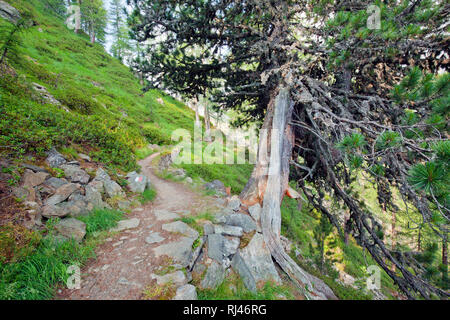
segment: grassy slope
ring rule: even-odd
[[[1,127],[0,137],[6,145],[13,145],[9,152],[15,155],[21,152],[40,152],[52,145],[78,144],[102,161],[113,166],[124,166],[128,169],[134,166],[134,152],[150,143],[169,144],[172,131],[178,128],[193,130],[194,112],[179,102],[155,90],[142,94],[139,83],[127,67],[107,54],[100,44],[91,45],[86,35],[76,35],[64,25],[63,20],[55,16],[39,1],[9,0],[19,11],[31,13],[34,25],[21,35],[22,41],[18,57],[10,57],[10,63],[19,77],[4,75],[0,82],[0,98],[4,123]],[[50,93],[72,111],[70,115],[55,106],[40,104],[36,95],[29,86],[33,81],[46,87]],[[17,124],[7,131],[8,117],[16,119]],[[22,116],[25,114],[34,118],[33,125]],[[31,125],[30,134],[25,134],[25,128]],[[163,105],[158,102],[158,98],[163,98]],[[7,23],[1,20],[2,26]],[[13,112],[19,108],[21,112]]]

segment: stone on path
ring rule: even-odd
[[[137,193],[143,193],[147,187],[148,179],[145,175],[141,174],[139,174],[134,171],[135,172],[128,173],[127,175],[128,187],[132,192]]]
[[[166,255],[176,261],[173,262],[181,264],[184,267],[188,266],[192,255],[192,246],[195,240],[195,239],[187,237],[183,237],[178,241],[177,241],[162,245],[153,249],[155,256],[157,257]]]
[[[119,221],[117,227],[114,228],[109,231],[115,232],[119,232],[124,230],[133,229],[138,227],[140,223],[140,220],[136,218],[131,218],[133,219],[123,220]]]
[[[177,214],[176,213],[165,210],[155,210],[154,213],[155,216],[158,221],[164,221],[176,219],[180,218],[181,217]]]
[[[188,284],[182,286],[177,289],[175,297],[174,296],[173,300],[197,300],[197,294],[195,286]]]
[[[153,232],[155,233],[151,233],[148,237],[146,237],[145,241],[147,244],[151,244],[158,243],[165,240],[165,238],[161,237],[159,233],[157,232]]]
[[[162,229],[169,232],[175,233],[179,233],[187,237],[194,238],[192,239],[196,239],[199,237],[199,233],[195,230],[190,227],[185,223],[181,221],[176,221],[174,222],[162,225]]]

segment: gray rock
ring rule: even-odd
[[[199,237],[199,233],[195,230],[190,227],[185,223],[181,221],[176,221],[174,222],[162,225],[162,229],[169,232],[182,234],[183,235],[187,237],[193,238],[194,240],[198,238]]]
[[[242,237],[243,235],[243,230],[241,227],[226,225],[214,225],[214,233],[231,236],[236,237]]]
[[[198,245],[193,252],[191,256],[189,265],[188,266],[188,270],[192,270],[194,265],[197,261],[202,253],[203,248],[205,241],[205,237],[201,237],[200,239],[199,237],[199,243]]]
[[[5,19],[14,24],[16,24],[21,18],[19,11],[15,8],[9,4],[1,0],[0,1],[0,17]]]
[[[127,175],[128,187],[132,192],[138,193],[142,193],[146,190],[148,180],[146,176],[139,174],[135,172],[132,172]]]
[[[17,198],[24,200],[28,198],[30,194],[30,191],[22,187],[13,187],[12,190],[13,195]]]
[[[112,180],[105,180],[107,181],[103,181],[104,187],[106,193],[109,198],[116,197],[125,197],[126,195],[124,191],[122,189],[119,184]]]
[[[257,227],[255,221],[248,215],[240,213],[228,214],[222,212],[222,213],[217,214],[214,219],[214,222],[220,224],[225,224],[230,226],[241,227],[245,233],[251,232],[257,229]]]
[[[183,271],[178,270],[172,273],[161,276],[155,275],[157,274],[152,274],[152,278],[156,280],[158,285],[162,285],[171,284],[177,286],[182,286],[188,283],[186,276]]]
[[[224,253],[225,257],[228,257],[235,254],[236,253],[238,248],[239,248],[240,243],[240,239],[238,238],[236,238],[232,237],[234,238],[225,238],[224,243]]]
[[[68,182],[66,179],[62,179],[54,177],[51,177],[44,182],[44,185],[54,190],[55,190],[62,186],[66,184],[68,184]]]
[[[55,148],[52,148],[47,154],[48,158],[47,156],[46,162],[50,167],[54,168],[56,167],[57,168],[66,163],[67,162],[65,158],[58,152],[57,152]]]
[[[173,300],[197,300],[197,294],[195,286],[188,284],[187,284],[177,288],[177,289],[175,297],[174,296]]]
[[[42,208],[42,213],[41,211],[42,216],[46,218],[63,217],[67,216],[69,214],[67,211],[60,207],[55,205],[47,205]]]
[[[75,183],[78,182],[82,184],[86,184],[89,182],[90,178],[89,174],[79,167],[78,165],[74,164],[65,164],[60,166],[61,169],[64,170],[65,175],[70,181]]]
[[[174,260],[174,262],[181,264],[183,267],[187,267],[190,262],[192,254],[192,246],[195,240],[192,238],[186,237],[182,237],[179,241],[175,241],[167,244],[162,245],[153,249],[155,256],[157,257],[166,255]]]
[[[238,196],[233,196],[229,201],[227,207],[229,209],[234,211],[238,211],[240,210],[241,202]]]
[[[260,282],[273,281],[279,285],[281,281],[274,264],[272,260],[270,252],[266,246],[264,239],[262,234],[256,233],[253,237],[249,244],[244,248],[240,250],[240,255],[247,265],[254,278],[256,283]]]
[[[49,205],[49,206],[57,204],[62,202],[68,198],[73,193],[79,188],[79,185],[71,183],[69,183],[63,185],[56,190],[55,194],[46,200],[45,205]]]
[[[67,218],[60,221],[55,225],[55,229],[63,236],[69,239],[73,238],[74,239],[79,242],[83,239],[86,234],[86,224],[83,222],[73,218]]]
[[[84,160],[88,162],[91,162],[91,158],[87,155],[82,153],[79,153],[78,155],[80,159]]]
[[[248,208],[250,214],[255,221],[258,222],[260,221],[261,211],[262,210],[260,204],[258,203]]]
[[[204,235],[207,235],[215,233],[215,229],[213,224],[209,223],[205,223],[203,227],[203,231]]]
[[[225,257],[224,247],[225,237],[219,234],[212,234],[208,235],[208,256],[212,259],[220,263],[222,263]]]
[[[250,270],[240,255],[238,251],[233,257],[231,264],[232,268],[238,273],[243,281],[246,288],[252,292],[256,292],[257,291],[256,282]]]
[[[103,202],[101,194],[97,189],[90,185],[85,186],[85,200],[87,203],[91,203],[94,208],[97,208],[101,209],[105,208],[105,203]]]
[[[111,229],[110,231],[114,232],[118,232],[130,229],[133,229],[138,227],[140,223],[140,220],[136,218],[131,218],[133,219],[123,220],[119,221],[117,227]]]
[[[81,200],[77,200],[65,202],[56,205],[56,206],[63,214],[63,216],[70,215],[73,217],[76,217],[82,215],[86,215],[91,211],[94,209],[93,205],[85,202],[84,200],[80,199]]]
[[[21,165],[23,168],[31,170],[35,172],[43,172],[47,173],[49,172],[45,169],[31,164],[26,163],[22,163]]]
[[[104,193],[104,185],[102,181],[94,179],[94,180],[89,183],[88,186],[90,187],[101,194]]]
[[[153,232],[155,233],[151,233],[145,240],[145,241],[147,244],[151,244],[158,243],[165,240],[165,238],[161,237],[159,233],[157,232]]]
[[[215,192],[220,195],[224,195],[223,196],[227,194],[226,191],[225,185],[219,180],[215,180],[211,182],[204,184],[204,188],[207,190],[211,190]]]
[[[119,208],[120,209],[125,211],[130,209],[131,207],[131,202],[127,200],[121,200],[117,202],[117,204]]]
[[[180,218],[181,217],[177,214],[176,213],[165,210],[155,210],[154,213],[155,216],[158,221],[164,221],[176,219]]]
[[[203,279],[200,284],[201,288],[206,289],[213,289],[220,285],[224,280],[225,278],[225,270],[222,265],[218,263],[214,260],[211,265],[208,268],[204,278]]]

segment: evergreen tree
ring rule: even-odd
[[[80,5],[82,22],[84,30],[88,33],[90,37],[91,43],[99,42],[99,43],[103,44],[105,40],[107,21],[107,12],[104,6],[103,0],[81,0]]]
[[[126,23],[125,19],[124,6],[122,0],[112,0],[110,4],[110,23],[112,27],[112,33],[114,40],[111,49],[112,55],[122,61],[123,61],[125,57],[129,55],[129,51],[131,50],[131,46],[129,36],[129,30]]]

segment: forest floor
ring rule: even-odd
[[[81,271],[81,289],[61,289],[55,299],[81,300],[126,299],[142,299],[144,290],[150,286],[156,285],[156,281],[151,276],[170,263],[166,256],[156,256],[154,251],[157,247],[178,241],[183,237],[179,234],[172,233],[162,229],[162,225],[184,217],[193,216],[203,212],[215,210],[218,204],[217,198],[206,196],[196,193],[183,184],[164,180],[155,175],[151,166],[152,160],[159,154],[155,154],[139,162],[143,172],[150,180],[157,193],[157,197],[152,203],[136,208],[128,215],[126,219],[139,219],[138,227],[118,232],[96,248],[96,258],[91,260]],[[152,234],[165,238],[161,242],[150,244],[145,241]]]

